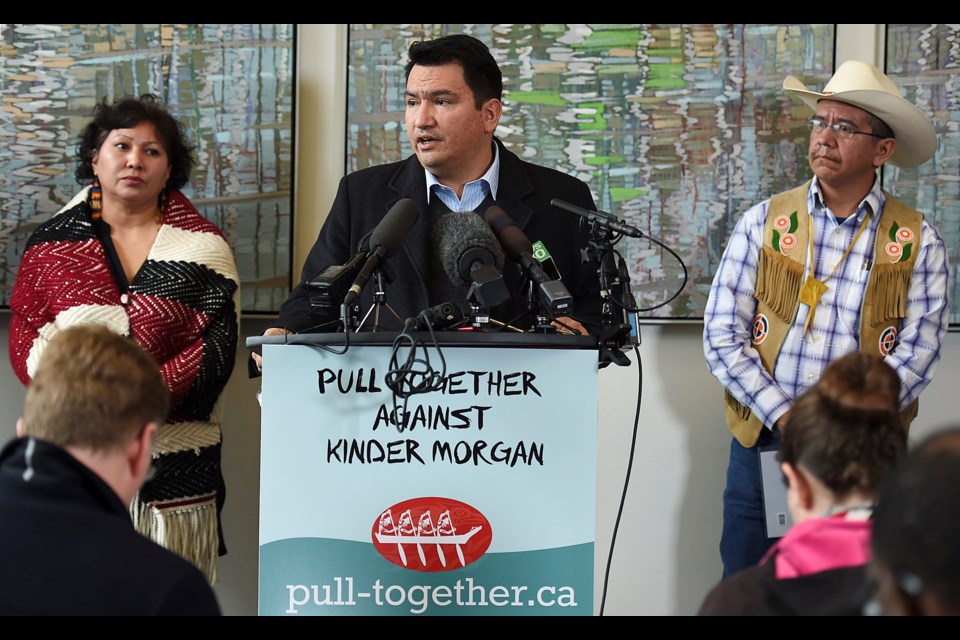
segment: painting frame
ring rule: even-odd
[[[720,257],[737,219],[750,205],[808,179],[806,114],[801,104],[782,93],[782,81],[787,73],[821,85],[834,72],[837,25],[513,25],[349,24],[348,29],[346,155],[346,172],[401,159],[411,152],[403,134],[403,65],[410,42],[456,32],[471,33],[486,43],[504,72],[504,114],[496,135],[521,158],[575,175],[589,184],[597,206],[675,250],[683,264],[656,243],[626,237],[617,246],[631,274],[631,284],[644,322],[702,322],[707,295]],[[680,296],[681,268],[690,274]],[[357,149],[376,151],[358,158]],[[714,137],[703,123],[714,123]],[[683,200],[688,192],[701,195]]]
[[[929,217],[944,241],[948,256],[960,256],[960,182],[954,176],[960,176],[960,133],[954,125],[960,114],[960,88],[955,86],[953,80],[960,62],[960,25],[938,24],[885,24],[884,29],[885,73],[897,84],[906,99],[917,106],[933,123],[938,139],[933,158],[917,167],[907,168],[885,165],[882,174],[883,188]],[[951,260],[947,297],[949,305],[949,331],[960,331],[960,262]]]
[[[83,187],[73,179],[76,143],[96,104],[128,95],[156,94],[180,123],[185,137],[194,147],[195,165],[188,184],[182,189],[201,214],[219,227],[233,249],[241,282],[241,313],[246,316],[275,315],[291,289],[293,278],[294,193],[297,54],[297,24],[62,24],[0,25],[0,76],[5,80],[0,118],[0,172],[0,266],[0,309],[7,309],[21,254],[31,231],[51,217]]]

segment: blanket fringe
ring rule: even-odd
[[[135,528],[145,536],[183,557],[198,567],[212,587],[218,579],[219,545],[216,503],[216,493],[210,495],[165,502],[142,503],[137,495],[129,508]]]

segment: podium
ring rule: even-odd
[[[439,390],[399,398],[386,384],[393,354],[402,362],[411,351],[407,344],[394,348],[395,333],[350,333],[348,348],[343,352],[345,334],[312,334],[247,338],[247,346],[263,350],[258,599],[260,615],[592,615],[594,606],[594,562],[598,351],[594,338],[550,335],[473,332],[437,332],[439,350],[428,333],[418,333],[417,357],[437,371],[445,370]]]

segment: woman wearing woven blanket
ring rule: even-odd
[[[158,363],[171,394],[170,418],[160,430],[155,447],[156,474],[139,492],[129,508],[139,531],[195,563],[214,584],[220,555],[226,552],[218,518],[225,494],[220,466],[222,393],[233,369],[238,336],[239,282],[232,252],[220,230],[202,216],[179,190],[187,183],[194,162],[180,126],[154,95],[98,103],[77,147],[77,181],[87,185],[67,205],[31,234],[21,261],[10,303],[12,312],[9,351],[14,370],[24,384],[29,384],[42,351],[56,334],[71,325],[100,324],[137,341]]]

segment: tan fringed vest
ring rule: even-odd
[[[807,197],[810,181],[802,186],[772,197],[766,219],[763,244],[759,256],[755,296],[757,303],[751,346],[756,349],[766,370],[772,373],[787,333],[793,325],[799,306],[800,289],[806,277],[808,246],[808,224]],[[896,344],[901,322],[906,315],[906,303],[916,255],[920,247],[922,215],[886,193],[886,200],[875,241],[874,258],[861,310],[860,349],[886,356]],[[742,446],[751,447],[756,444],[763,427],[761,421],[748,409],[725,391],[725,412],[728,428]],[[901,412],[907,429],[917,413],[918,402],[915,400]]]

